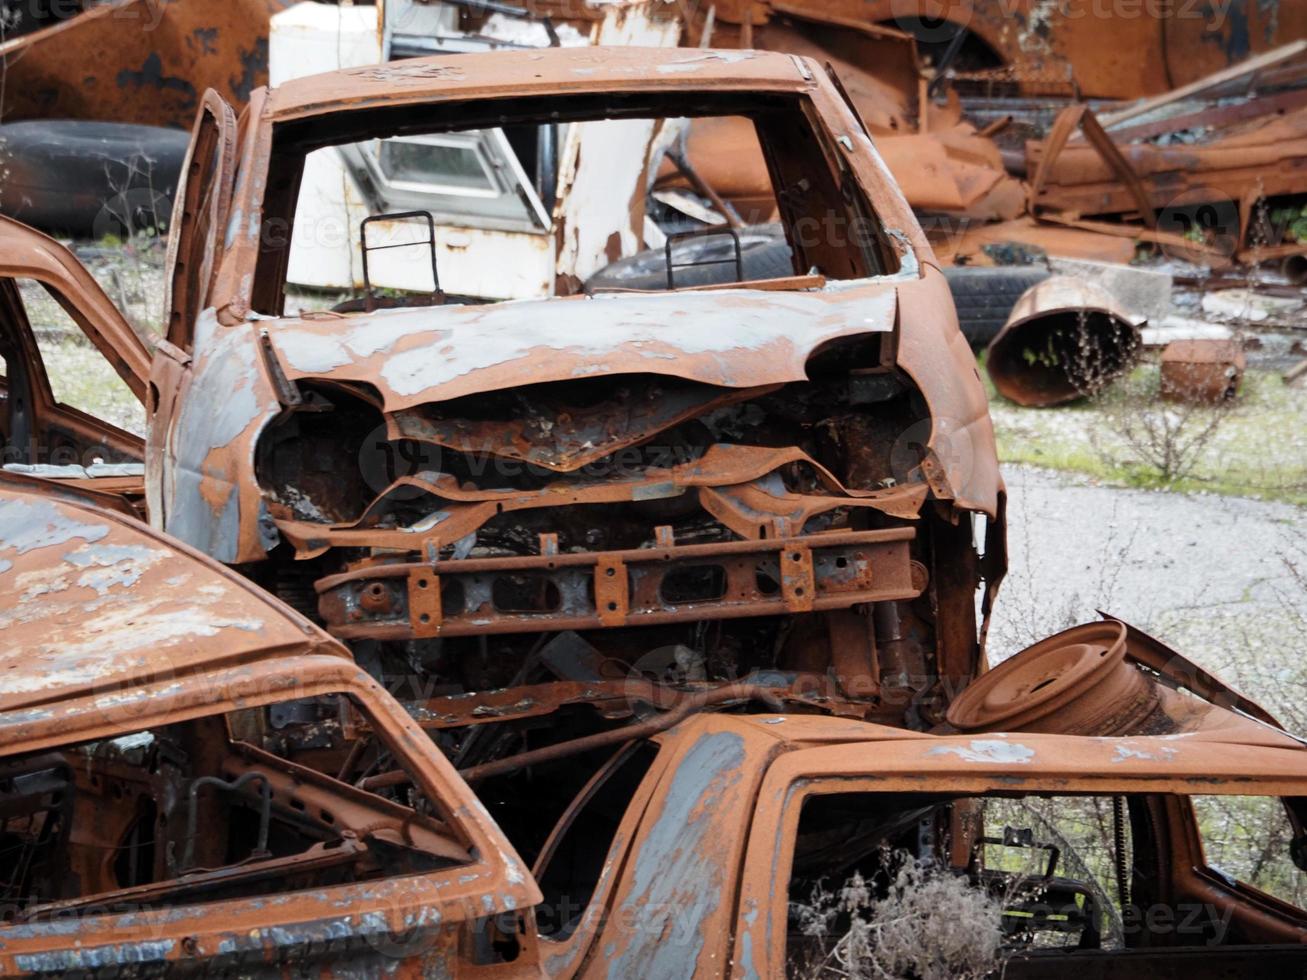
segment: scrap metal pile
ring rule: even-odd
[[[254,87],[241,111],[213,87],[200,93],[171,223],[163,324],[147,346],[65,247],[16,221],[0,218],[0,434],[0,974],[237,975],[809,976],[840,947],[803,912],[823,881],[864,880],[882,898],[903,867],[931,868],[995,906],[995,976],[1154,975],[1176,961],[1201,978],[1252,963],[1263,975],[1302,973],[1307,913],[1217,869],[1196,808],[1257,796],[1287,824],[1266,858],[1277,887],[1307,866],[1307,749],[1261,708],[1153,639],[1113,618],[1056,635],[988,672],[984,638],[1006,567],[1006,499],[986,397],[949,285],[914,210],[1011,212],[1016,184],[999,147],[951,106],[853,68],[874,52],[899,52],[902,77],[922,81],[912,35],[804,9],[746,4],[699,17],[617,3],[537,24],[546,44],[504,43],[503,5],[470,10],[330,8],[335,33],[323,35],[318,4],[272,16],[274,89]],[[143,437],[56,400],[32,296],[50,296],[145,411]],[[1023,361],[1023,330],[1064,313],[1102,325],[1114,372],[1136,352],[1139,320],[1072,280],[1035,283],[1005,332]],[[932,159],[953,179],[901,193],[863,123],[902,132],[901,160]],[[1110,831],[1090,863],[1066,845],[1088,803]],[[337,282],[363,288],[331,309],[301,310],[291,290]],[[1009,78],[971,47],[955,76],[979,87]],[[1041,157],[1048,189],[1077,152],[1064,121],[1067,149]],[[1182,928],[1130,928],[1132,915],[1161,910]],[[320,56],[349,61],[334,72],[291,78]],[[1035,821],[1026,810],[1056,797],[1072,808]],[[1067,394],[1051,376],[1033,386],[1044,399]],[[803,55],[838,50],[843,69]]]

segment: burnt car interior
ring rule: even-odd
[[[810,288],[826,280],[854,280],[897,272],[898,259],[870,205],[831,138],[813,121],[814,111],[805,98],[772,93],[677,92],[672,100],[665,94],[618,94],[491,100],[412,107],[385,107],[277,124],[264,204],[267,226],[290,229],[287,234],[266,235],[261,246],[252,306],[258,312],[281,316],[301,178],[307,154],[329,147],[357,156],[380,139],[404,152],[388,165],[400,173],[439,167],[446,177],[468,185],[482,184],[490,194],[496,163],[453,141],[458,135],[497,127],[517,133],[543,120],[557,123],[643,119],[667,122],[689,117],[743,118],[751,125],[769,169],[776,209],[794,257],[791,274]],[[380,305],[425,305],[459,298],[443,296],[432,282],[431,292],[373,298]],[[412,249],[435,250],[425,237],[405,228],[394,232],[394,240]],[[392,202],[370,185],[364,188],[377,218]],[[677,287],[675,270],[660,288]],[[377,250],[369,235],[364,254]],[[673,233],[685,230],[673,222]]]
[[[964,897],[968,889],[988,898],[978,911],[976,940],[998,920],[1001,935],[995,967],[1005,976],[1048,976],[1091,965],[1113,976],[1154,976],[1161,963],[1187,950],[1202,951],[1187,969],[1197,977],[1300,975],[1301,958],[1291,963],[1306,916],[1307,884],[1301,832],[1304,800],[1232,796],[995,794],[978,797],[921,793],[839,793],[810,797],[800,815],[789,887],[788,976],[806,976],[861,919],[875,944],[877,916],[904,914],[893,902],[903,896],[905,883],[944,875]],[[853,897],[834,898],[848,881],[857,886]],[[965,897],[950,913],[968,915]]]
[[[256,452],[256,473],[284,541],[251,575],[351,645],[362,664],[379,676],[425,676],[436,696],[566,680],[595,683],[634,679],[677,684],[721,683],[770,672],[782,686],[799,678],[854,708],[902,725],[937,697],[928,679],[944,671],[968,677],[975,654],[975,593],[980,563],[969,517],[955,524],[926,500],[920,447],[897,438],[929,416],[927,407],[909,380],[883,364],[879,335],[821,350],[809,361],[809,380],[784,386],[730,391],[651,374],[534,385],[383,415],[376,394],[361,385],[301,383],[304,401],[268,427]],[[606,426],[603,418],[620,418],[630,426]]]
[[[123,382],[83,332],[85,324],[76,308],[54,289],[32,280],[0,277],[0,361],[3,365],[0,392],[3,403],[0,418],[4,465],[92,467],[97,460],[107,463],[140,463],[143,458],[142,438],[76,408],[76,378],[56,392],[46,368],[42,351],[51,343],[84,345],[87,354],[80,369],[85,381],[112,387],[123,396],[119,400],[143,417],[143,411]],[[40,327],[35,329],[28,312],[33,302],[42,302],[52,313]]]
[[[61,915],[107,914],[266,895],[435,871],[469,862],[468,849],[382,741],[370,735],[364,710],[345,695],[316,699],[321,710],[309,725],[303,722],[304,702],[290,702],[170,724],[124,736],[13,757],[0,762],[4,807],[0,817],[0,877],[5,923],[46,921]],[[373,791],[360,789],[357,784],[378,766],[404,775]]]

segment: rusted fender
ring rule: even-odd
[[[997,520],[1003,483],[999,470],[995,437],[986,395],[973,352],[958,326],[957,313],[947,281],[932,260],[923,264],[922,277],[898,284],[899,314],[897,365],[915,381],[930,409],[929,432],[902,434],[900,441],[925,438],[930,451],[923,466],[924,474],[936,497],[953,500],[958,508],[977,511]]]

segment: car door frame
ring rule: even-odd
[[[539,889],[512,845],[447,759],[394,698],[344,655],[318,651],[310,634],[302,656],[288,650],[279,658],[179,678],[169,677],[133,688],[135,710],[104,711],[100,694],[52,706],[49,717],[30,724],[23,739],[37,751],[86,739],[109,738],[199,716],[261,707],[291,699],[345,694],[363,708],[372,733],[385,744],[473,857],[467,864],[368,882],[329,885],[252,898],[222,899],[0,928],[0,972],[82,972],[88,964],[165,966],[259,962],[278,954],[327,966],[348,964],[351,949],[377,961],[448,966],[467,957],[459,935],[481,919],[534,906],[541,898]]]
[[[774,802],[758,808],[750,830],[740,886],[733,942],[733,977],[779,976],[785,973],[788,903],[775,898],[788,890],[799,821],[804,802],[817,795],[857,793],[876,794],[941,791],[972,797],[1013,791],[1057,795],[1135,795],[1158,800],[1167,814],[1165,842],[1176,865],[1172,880],[1192,886],[1202,878],[1223,889],[1224,904],[1254,916],[1280,915],[1288,933],[1287,918],[1273,899],[1257,908],[1248,891],[1217,882],[1202,863],[1202,852],[1188,795],[1285,797],[1307,795],[1307,773],[1274,770],[1283,764],[1284,748],[1256,745],[1232,747],[1248,757],[1248,774],[1241,773],[1229,757],[1200,776],[1163,753],[1179,743],[1145,737],[1094,740],[1106,763],[1118,744],[1128,753],[1094,773],[1067,752],[1065,770],[1043,764],[1032,771],[999,757],[1010,749],[1021,760],[1028,746],[1019,741],[1029,737],[1034,759],[1047,747],[1048,737],[1069,750],[1079,739],[1073,736],[1000,735],[978,741],[981,747],[970,754],[966,738],[928,737],[906,733],[904,739],[806,749],[784,755],[768,771],[758,798]],[[1137,752],[1140,772],[1129,772],[1130,752]],[[1204,742],[1197,737],[1184,747],[1201,751]],[[1154,740],[1162,748],[1151,753]],[[1174,765],[1174,772],[1157,773]]]
[[[48,425],[67,430],[88,443],[103,443],[107,448],[144,459],[144,440],[76,407],[63,404],[56,399],[20,293],[16,293],[18,279],[39,283],[69,316],[138,400],[145,404],[151,356],[145,344],[83,266],[65,247],[42,233],[11,219],[0,217],[0,278],[14,283],[18,306],[8,313],[22,316],[14,337],[27,373],[34,431],[40,433]]]
[[[163,486],[171,448],[173,422],[183,389],[189,380],[200,314],[210,301],[221,254],[221,242],[226,234],[235,180],[238,125],[233,108],[211,88],[205,92],[198,109],[173,206],[166,263],[163,334],[150,371],[147,402],[149,432],[146,450],[146,506],[155,527],[166,527]],[[215,158],[211,166],[204,166],[211,153]]]

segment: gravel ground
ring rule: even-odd
[[[1004,467],[1010,495],[1009,526],[1010,572],[998,600],[990,636],[990,659],[1002,660],[1035,640],[1076,623],[1094,620],[1099,608],[1148,631],[1208,669],[1212,669],[1293,724],[1307,713],[1300,703],[1307,692],[1307,590],[1293,572],[1294,565],[1307,571],[1307,508],[1227,496],[1137,490],[1101,485],[1080,476],[1023,466]]]

